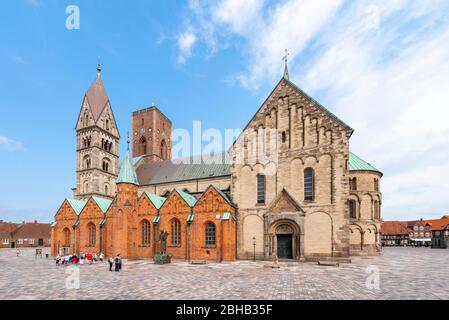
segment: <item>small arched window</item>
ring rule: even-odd
[[[216,245],[216,226],[212,222],[208,222],[205,227],[205,245],[208,247],[212,247]]]
[[[357,189],[357,178],[354,178],[350,179],[350,191],[356,191]]]
[[[171,245],[174,246],[181,246],[181,225],[179,220],[177,219],[173,219],[171,222]]]
[[[145,138],[145,137],[142,136],[140,140],[142,154],[147,154],[147,142]]]
[[[110,128],[109,121],[110,120],[106,120],[106,129],[108,132]]]
[[[143,220],[141,226],[141,236],[142,242],[141,242],[143,246],[149,246],[151,243],[151,225],[149,221],[145,220]]]
[[[261,174],[258,174],[257,177],[257,204],[265,204],[265,196],[266,184],[265,175]]]
[[[105,195],[108,195],[109,189],[108,185],[105,185],[104,189]]]
[[[282,143],[286,143],[286,133],[284,130],[282,133]]]
[[[354,200],[350,200],[349,203],[349,215],[351,219],[355,219],[357,218],[356,207],[356,202]]]
[[[307,201],[314,201],[315,181],[315,174],[313,169],[311,168],[307,168],[304,172],[304,200]]]
[[[93,223],[89,223],[88,228],[88,246],[90,247],[94,247],[96,244],[96,228],[94,224]]]
[[[374,189],[377,193],[379,190],[379,180],[375,178],[374,181]]]

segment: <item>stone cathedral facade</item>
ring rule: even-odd
[[[119,162],[119,143],[120,135],[110,102],[103,85],[99,66],[96,79],[84,97],[76,127],[77,180],[73,199],[65,199],[55,216],[52,231],[52,254],[92,252],[114,255],[120,253],[127,258],[151,258],[160,251],[159,233],[163,230],[169,233],[167,252],[176,259],[195,260],[231,261],[238,259],[271,259],[275,254],[278,258],[300,261],[335,260],[350,262],[350,255],[374,255],[379,253],[382,196],[380,192],[381,172],[350,151],[350,139],[354,130],[290,81],[287,66],[282,78],[248,124],[231,149],[219,155],[221,162],[198,161],[194,158],[172,161],[172,122],[155,105],[132,113],[132,131],[125,158]]]

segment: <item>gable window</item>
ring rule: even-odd
[[[89,223],[88,228],[88,246],[91,247],[95,246],[96,244],[96,228],[94,224],[93,223]]]
[[[356,202],[354,200],[350,200],[349,203],[349,215],[351,219],[355,219],[357,218],[356,209]]]
[[[314,201],[315,180],[315,174],[313,169],[311,168],[307,168],[304,172],[304,200],[307,201]]]
[[[149,246],[151,242],[151,225],[149,221],[145,220],[143,220],[141,229],[141,233],[142,245],[145,246]]]
[[[261,174],[258,174],[257,177],[257,204],[265,204],[265,194],[266,184],[265,175]]]
[[[181,228],[180,221],[177,219],[173,219],[171,223],[171,245],[174,246],[180,246],[181,244]]]
[[[108,132],[110,128],[109,124],[109,120],[106,120],[106,129]]]
[[[205,243],[206,247],[216,246],[216,229],[215,224],[211,223],[213,222],[209,222],[206,224],[205,231]]]

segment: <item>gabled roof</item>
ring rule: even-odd
[[[150,201],[155,207],[155,208],[159,210],[162,206],[166,199],[166,198],[159,196],[149,192],[144,192],[143,194],[147,196]]]
[[[66,199],[72,208],[78,216],[79,216],[82,211],[87,203],[87,200],[80,200],[70,199]]]
[[[91,109],[92,114],[95,122],[97,122],[101,115],[104,109],[109,101],[109,99],[106,93],[100,74],[99,73],[97,77],[85,95]]]
[[[408,234],[410,231],[407,226],[407,222],[395,221],[386,221],[382,223],[381,227],[381,231],[383,235],[393,235],[404,234]]]
[[[108,199],[96,196],[92,196],[92,198],[97,204],[103,213],[105,214],[111,205],[113,201],[110,199]]]
[[[121,162],[119,174],[116,183],[126,183],[133,184],[138,186],[139,184],[136,173],[129,150],[128,151],[125,158],[122,162]]]
[[[35,223],[23,223],[25,224],[21,224],[17,230],[13,232],[13,237],[16,238],[50,238],[51,229],[51,225],[49,224]]]
[[[192,209],[194,207],[197,201],[195,197],[185,192],[178,189],[173,190],[176,191],[184,200]]]
[[[370,171],[374,172],[381,173],[378,169],[374,168],[371,164],[365,161],[356,155],[352,153],[350,153],[349,158],[349,165],[348,163],[349,168],[347,168],[351,171]]]
[[[209,189],[213,188],[228,204],[234,208],[237,208],[236,204],[234,204],[224,192],[217,188],[213,185],[210,185],[202,194],[197,201],[200,201],[202,197],[206,194]]]
[[[294,197],[284,188],[282,190],[271,203],[269,207],[268,211],[273,211],[281,200],[286,200],[289,206],[294,209],[292,212],[301,212],[303,213],[304,211]]]
[[[284,82],[291,86],[292,88],[311,101],[321,110],[342,126],[347,130],[350,130],[351,134],[355,131],[351,127],[344,122],[335,115],[321,104],[306,93],[296,85],[287,78],[284,75],[281,79],[271,92],[251,119],[241,133],[237,139],[236,139],[231,147],[232,148],[242,135],[256,116],[261,110],[269,99],[274,93],[282,82]]]

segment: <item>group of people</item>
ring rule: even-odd
[[[79,257],[75,254],[69,254],[64,256],[58,254],[56,257],[56,266],[63,265],[74,265],[95,264],[98,262],[103,262],[105,257],[102,252],[98,257],[96,253],[81,253]],[[109,257],[108,261],[109,265],[109,271],[112,271],[113,266],[115,265],[115,271],[118,272],[122,269],[122,259],[119,253],[115,258]]]

